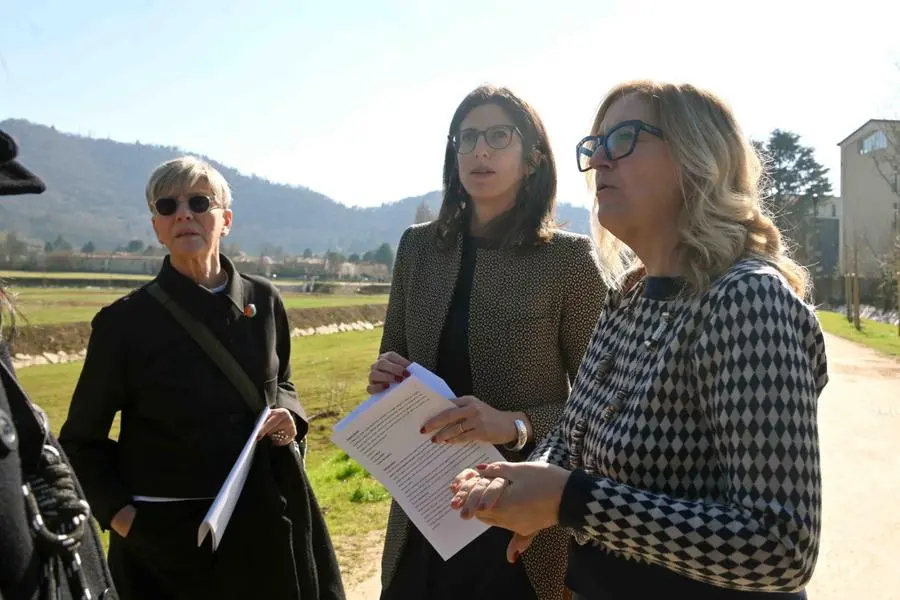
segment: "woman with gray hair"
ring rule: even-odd
[[[122,598],[343,598],[343,589],[329,535],[305,473],[299,446],[309,427],[291,379],[289,325],[278,290],[266,279],[239,273],[232,262],[219,252],[220,241],[232,227],[231,191],[223,176],[205,161],[186,156],[163,164],[153,172],[145,191],[155,233],[169,252],[156,279],[102,310],[94,318],[86,359],[60,439],[81,479],[100,526],[111,531],[108,563]],[[264,409],[271,410],[263,425],[250,472],[226,531],[215,551],[208,537],[198,545],[198,528]],[[118,441],[107,439],[116,413],[122,415]]]

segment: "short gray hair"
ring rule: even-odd
[[[170,160],[158,166],[151,175],[145,190],[146,202],[153,213],[155,200],[176,190],[188,189],[200,182],[208,184],[212,191],[217,205],[227,208],[231,208],[232,196],[229,185],[221,173],[204,160],[191,156],[186,156]]]

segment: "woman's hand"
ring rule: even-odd
[[[557,524],[560,503],[570,472],[560,467],[542,462],[530,462],[516,463],[500,462],[465,470],[458,475],[451,484],[451,491],[455,494],[451,502],[451,507],[461,512],[462,518],[468,519],[474,517],[487,524],[504,528],[517,534],[509,544],[507,556],[512,563],[528,545],[532,537],[541,530]]]
[[[395,352],[387,352],[380,355],[378,359],[371,365],[367,389],[368,394],[373,394],[381,392],[387,389],[391,383],[400,383],[411,374],[406,369],[412,363]]]
[[[442,412],[425,422],[421,430],[422,433],[438,432],[432,437],[435,443],[465,443],[471,441],[479,441],[494,444],[508,444],[518,438],[514,419],[522,419],[525,423],[530,435],[530,423],[524,413],[501,411],[490,406],[473,396],[464,396],[452,400],[458,407]]]
[[[134,520],[136,512],[135,508],[132,504],[128,504],[119,510],[113,517],[110,524],[110,528],[117,533],[120,537],[125,538],[128,536]]]
[[[296,425],[289,410],[284,408],[276,408],[272,409],[260,431],[257,440],[261,439],[266,436],[270,437],[274,446],[285,446],[291,443],[296,436],[297,432]]]

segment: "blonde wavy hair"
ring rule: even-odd
[[[655,113],[678,169],[677,179],[684,199],[678,227],[678,261],[690,289],[696,293],[706,290],[712,281],[724,273],[740,259],[751,257],[762,259],[776,268],[797,294],[804,298],[808,295],[809,278],[806,270],[791,258],[782,236],[760,194],[763,171],[761,160],[736,121],[730,107],[712,92],[690,85],[641,80],[622,83],[611,90],[598,109],[591,132],[595,136],[608,110],[615,101],[627,96],[637,96],[649,104]],[[627,246],[598,224],[595,200],[591,218],[591,223],[604,277],[612,288],[620,287],[626,274],[642,265]],[[588,172],[589,185],[593,191],[595,171]]]

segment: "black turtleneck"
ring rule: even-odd
[[[466,234],[463,238],[460,266],[455,288],[442,333],[439,348],[436,373],[444,379],[457,396],[472,395],[473,389],[470,360],[468,330],[470,298],[475,270],[477,250],[489,246],[485,240]]]

